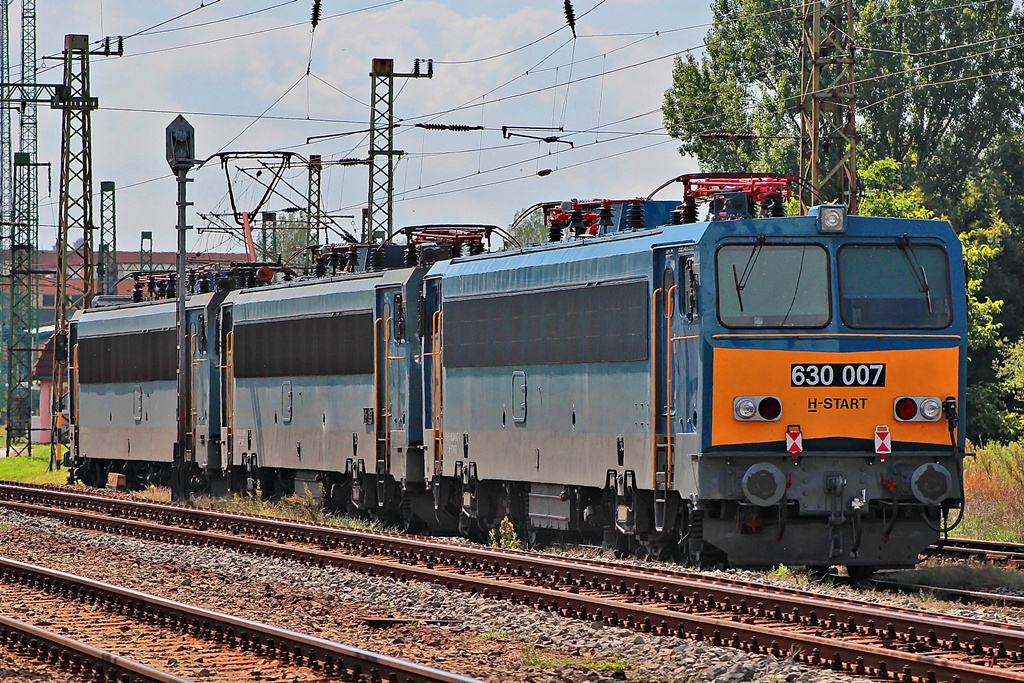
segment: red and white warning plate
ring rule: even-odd
[[[891,434],[887,425],[879,425],[875,427],[874,438],[875,453],[882,455],[888,455],[892,452],[891,439]]]
[[[786,433],[786,448],[788,453],[795,455],[800,453],[803,451],[802,440],[802,433],[799,429],[795,430],[790,429]]]

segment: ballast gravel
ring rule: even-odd
[[[563,618],[554,614],[420,583],[406,583],[334,569],[311,568],[291,561],[252,556],[224,550],[169,545],[75,529],[52,520],[30,517],[0,508],[0,556],[33,563],[267,623],[495,683],[518,682],[543,683],[643,681],[680,683],[702,681],[789,683],[820,681],[834,683],[868,680],[798,665],[789,659],[760,655],[678,638],[656,636]],[[27,678],[5,676],[5,680],[52,680],[27,671]],[[18,668],[0,657],[0,669],[8,676]],[[271,672],[259,672],[248,680],[276,681]],[[977,610],[958,610],[965,616],[981,617]],[[385,627],[373,626],[373,620],[389,619]]]

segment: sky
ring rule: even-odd
[[[710,20],[709,0],[574,0],[576,39],[566,21],[562,0],[322,0],[319,25],[311,30],[312,0],[54,0],[37,3],[37,55],[59,58],[66,34],[87,34],[91,41],[124,35],[123,57],[91,57],[91,89],[100,106],[92,115],[94,192],[104,180],[115,182],[118,250],[138,250],[141,231],[152,231],[155,250],[172,251],[176,246],[177,186],[165,159],[165,128],[180,113],[194,126],[198,159],[229,151],[289,151],[297,154],[262,211],[277,211],[306,204],[307,160],[312,153],[323,157],[321,188],[324,207],[344,227],[357,235],[368,192],[368,167],[331,165],[330,160],[367,157],[371,90],[370,67],[373,58],[393,58],[396,72],[412,72],[414,59],[434,59],[433,78],[394,80],[395,148],[405,153],[395,168],[394,226],[434,223],[483,223],[509,226],[517,211],[541,201],[645,196],[671,177],[696,170],[696,162],[677,153],[678,143],[665,133],[660,109],[671,78],[673,55],[698,54]],[[241,243],[201,215],[230,213],[229,182],[239,210],[254,210],[271,173],[252,160],[224,169],[216,158],[191,174],[188,252],[242,251]],[[48,197],[45,172],[41,177],[40,246],[54,245],[58,212],[61,115],[44,105],[38,108],[39,161],[53,163],[53,195]],[[12,0],[12,78],[20,80],[20,1]],[[60,60],[46,59],[37,81],[56,84],[62,79]],[[458,124],[485,128],[468,132],[433,131],[415,127],[415,123]],[[536,127],[519,133],[573,142],[548,143],[525,137],[503,137],[502,127]],[[97,195],[94,221],[100,221]],[[668,188],[658,198],[673,198]]]

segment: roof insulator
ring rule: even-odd
[[[571,0],[564,0],[564,9],[567,23],[571,29],[574,39],[576,38],[575,23],[575,15]]]
[[[426,130],[464,132],[479,130],[483,130],[483,126],[472,126],[465,124],[451,124],[429,123],[417,123],[414,127],[419,127]]]
[[[320,20],[321,14],[321,0],[315,0],[313,1],[311,17],[312,29],[315,30]]]

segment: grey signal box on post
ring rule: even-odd
[[[166,159],[172,171],[176,173],[181,170],[189,171],[195,163],[194,127],[180,114],[166,129]]]
[[[190,466],[194,461],[194,451],[188,418],[190,411],[189,389],[191,382],[190,348],[187,342],[186,291],[186,233],[189,227],[186,222],[186,208],[192,204],[187,201],[186,186],[191,181],[187,176],[189,170],[196,164],[194,128],[183,116],[178,115],[166,129],[166,159],[177,180],[178,190],[178,222],[177,226],[178,244],[176,266],[177,305],[176,309],[177,349],[177,437],[172,455],[171,482],[172,500],[179,502],[187,498]]]

